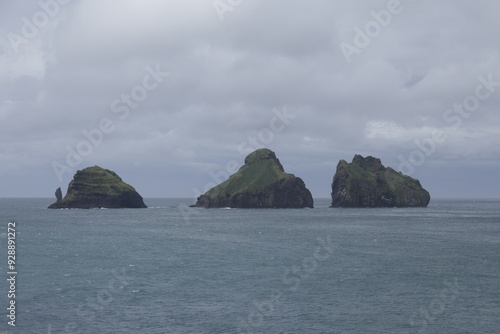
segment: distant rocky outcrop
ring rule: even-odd
[[[58,203],[62,201],[62,192],[60,187],[59,186],[56,190],[55,194],[56,198],[56,203]]]
[[[312,196],[302,180],[292,174],[285,173],[283,167],[274,152],[268,149],[259,149],[248,155],[245,160],[245,163],[237,172],[231,176],[227,180],[198,197],[196,203],[192,207],[217,208],[223,207],[240,208],[313,208],[313,202]]]
[[[430,193],[423,188],[418,180],[402,174],[389,167],[384,167],[379,159],[369,156],[365,158],[359,155],[355,155],[351,163],[341,160],[338,164],[333,180],[332,187],[332,207],[426,207],[430,200]]]
[[[57,201],[49,206],[48,209],[73,208],[79,208],[83,209],[94,208],[146,208],[142,197],[137,193],[133,187],[125,183],[115,172],[96,166],[77,171],[69,185],[66,196],[62,198],[62,194],[59,187],[56,191],[56,195]]]

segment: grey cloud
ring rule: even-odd
[[[386,9],[388,1],[244,1],[220,20],[211,2],[187,1],[152,2],[114,1],[101,2],[73,0],[24,47],[21,55],[0,54],[0,184],[13,185],[14,174],[44,175],[49,181],[33,190],[24,185],[17,195],[49,195],[59,182],[50,167],[53,161],[64,162],[68,146],[74,147],[85,138],[81,131],[96,129],[103,118],[111,119],[115,127],[76,169],[97,163],[131,174],[146,170],[144,195],[191,196],[193,186],[204,187],[210,171],[219,171],[229,160],[244,161],[237,145],[268,127],[274,108],[286,108],[297,117],[270,142],[260,144],[272,148],[291,171],[304,178],[315,196],[327,197],[335,166],[339,159],[350,160],[355,153],[377,155],[396,169],[399,163],[398,156],[408,157],[417,147],[414,141],[428,139],[432,129],[444,129],[449,136],[414,173],[425,184],[428,179],[437,194],[467,196],[467,191],[447,192],[448,183],[437,180],[447,172],[475,176],[480,161],[484,177],[494,178],[500,162],[497,144],[500,135],[495,124],[499,124],[500,90],[481,103],[480,108],[455,129],[443,119],[445,111],[474,93],[479,77],[491,74],[499,81],[500,47],[496,41],[500,23],[495,16],[500,7],[496,1],[485,1],[480,4],[464,1],[400,1],[405,8],[348,64],[340,48],[340,42],[353,43],[354,27],[362,27],[373,18],[369,11]],[[147,66],[158,67],[171,74],[122,120],[112,111],[111,103],[142,83]],[[19,1],[0,5],[0,36],[20,31],[23,16],[29,17],[40,8],[34,3]],[[168,190],[158,190],[150,179],[163,177]],[[489,196],[499,196],[492,186],[483,192]],[[8,50],[8,39],[1,38],[1,49]],[[3,187],[0,196],[9,196],[7,188]]]

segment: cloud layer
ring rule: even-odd
[[[0,8],[0,163],[0,196],[52,196],[52,189],[67,184],[76,170],[95,164],[114,170],[146,196],[191,197],[214,178],[209,175],[222,175],[227,163],[234,160],[242,164],[246,151],[240,149],[243,143],[247,149],[267,146],[276,151],[286,170],[303,178],[315,197],[329,197],[331,179],[339,159],[351,160],[355,153],[380,157],[384,163],[397,169],[405,159],[415,168],[412,172],[435,197],[500,197],[498,170],[500,166],[500,59],[498,1],[483,1],[480,5],[466,1],[340,1],[194,1],[134,1],[43,0],[39,3],[24,1],[1,3]],[[284,126],[270,124],[277,111],[293,115]],[[72,166],[67,163],[68,152],[80,150],[81,161]],[[53,163],[66,166],[58,179]],[[169,73],[156,82],[152,72]],[[357,50],[346,57],[345,44]],[[431,143],[437,132],[445,140]],[[108,133],[101,131],[103,122],[108,125]],[[94,133],[95,145],[87,134]],[[479,86],[480,97],[474,100]],[[93,145],[85,148],[84,140]]]

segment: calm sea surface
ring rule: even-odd
[[[0,199],[0,333],[163,333],[453,333],[500,333],[500,200],[432,200],[428,208],[390,209],[330,209],[328,200],[315,200],[315,209],[286,210],[196,209],[187,208],[191,199],[145,199],[149,209],[46,210],[52,199]],[[16,222],[16,256],[15,299],[8,297],[7,230],[10,219]],[[8,326],[7,308],[11,299],[16,301],[16,327]]]

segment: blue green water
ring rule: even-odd
[[[0,199],[0,314],[0,329],[9,333],[318,333],[500,333],[500,200],[432,200],[428,208],[388,209],[328,209],[328,200],[315,199],[315,209],[280,210],[188,209],[191,199],[145,199],[149,209],[95,210],[45,210],[53,199]],[[7,223],[16,220],[16,327],[8,326]]]

